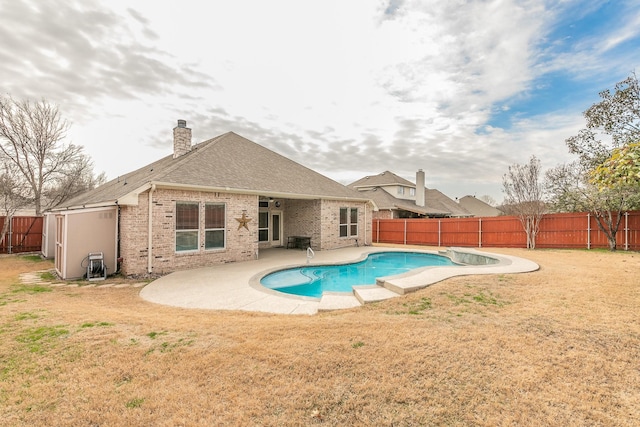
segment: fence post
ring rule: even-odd
[[[376,242],[377,243],[379,243],[380,224],[380,220],[378,219],[377,219]]]
[[[479,248],[483,247],[482,246],[482,219],[480,216],[479,221]]]
[[[441,247],[441,221],[439,218],[438,223],[438,247]]]
[[[629,211],[625,212],[625,244],[624,246],[626,252],[628,249],[628,212]]]
[[[12,254],[12,250],[13,226],[14,217],[12,216],[10,217],[8,216],[4,218],[6,219],[4,220],[9,221],[9,226],[7,234],[7,254]]]
[[[406,245],[407,237],[407,221],[405,218],[404,223],[404,245]]]
[[[590,231],[591,231],[590,226],[590,213],[587,213],[587,218],[588,222],[587,227],[587,249],[591,249],[591,243],[590,236],[591,238]]]

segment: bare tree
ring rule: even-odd
[[[0,215],[5,217],[2,229],[0,231],[0,246],[3,243],[7,235],[12,218],[19,209],[23,208],[29,204],[30,200],[25,192],[25,186],[20,182],[22,177],[15,169],[14,165],[6,159],[0,154],[0,159],[2,162],[0,168]]]
[[[535,249],[536,241],[536,237],[539,230],[539,225],[545,210],[545,206],[543,200],[543,186],[540,180],[541,165],[539,160],[533,155],[528,164],[522,165],[516,164],[509,167],[508,173],[503,176],[503,191],[505,194],[505,205],[509,214],[517,215],[525,231],[527,238],[527,248],[531,249]]]
[[[74,183],[88,173],[92,174],[92,163],[82,152],[82,147],[63,143],[69,124],[61,118],[57,107],[44,100],[34,103],[27,100],[17,101],[10,97],[0,97],[0,151],[8,161],[12,163],[23,177],[30,191],[37,215],[76,194],[68,194],[68,189],[60,186],[61,183]],[[63,190],[58,192],[55,198],[45,198],[56,190]]]
[[[489,195],[482,195],[484,196],[480,196],[479,199],[480,200],[493,207],[495,207],[497,204],[496,200],[492,197]]]

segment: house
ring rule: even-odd
[[[460,206],[477,217],[493,217],[503,215],[505,214],[502,211],[473,196],[468,195],[459,199],[458,202]]]
[[[439,218],[446,217],[469,217],[473,215],[451,199],[439,191],[425,187],[425,171],[419,170],[416,174],[416,183],[407,180],[390,171],[386,171],[374,176],[367,176],[348,185],[351,188],[358,191],[365,197],[373,200],[378,209],[373,218],[380,219],[435,217]]]
[[[245,138],[231,131],[192,146],[190,130],[183,119],[173,131],[173,154],[111,181],[69,201],[48,213],[55,216],[55,266],[62,279],[80,277],[86,272],[86,258],[89,252],[103,252],[108,274],[118,271],[128,276],[137,275],[163,274],[182,269],[255,259],[260,250],[273,247],[287,247],[288,242],[307,243],[315,250],[325,250],[354,245],[370,245],[372,210],[376,207],[368,197]]]

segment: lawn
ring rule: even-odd
[[[18,273],[53,268],[50,262],[15,256],[0,258],[0,424],[10,426],[54,425],[59,426],[324,425],[447,426],[541,425],[640,426],[640,253],[602,251],[489,249],[494,252],[530,258],[542,267],[534,273],[451,278],[409,295],[355,309],[305,316],[179,309],[148,303],[137,296],[140,288],[53,287],[20,283]]]

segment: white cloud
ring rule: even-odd
[[[535,78],[555,70],[592,68],[594,73],[608,66],[591,58],[593,50],[576,44],[574,50],[554,51],[546,37],[566,3],[547,8],[539,1],[501,0],[468,2],[397,0],[373,2],[369,0],[300,2],[295,0],[207,2],[184,0],[177,4],[168,2],[82,1],[33,2],[1,0],[3,13],[0,17],[0,72],[8,81],[3,90],[18,96],[43,97],[60,104],[63,112],[73,123],[73,142],[84,144],[99,169],[114,177],[171,152],[171,130],[178,119],[187,119],[197,141],[232,130],[343,182],[388,169],[411,179],[418,167],[430,171],[431,185],[460,196],[481,189],[500,200],[501,176],[509,164],[526,162],[532,153],[545,160],[566,158],[564,139],[581,127],[579,112],[515,121],[511,131],[485,126],[493,111],[510,111],[507,100],[536,91]],[[603,51],[637,35],[632,20],[602,41]]]

